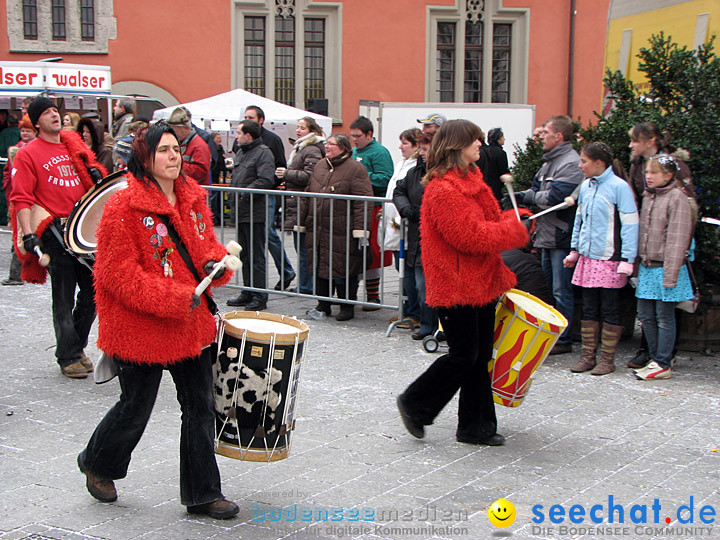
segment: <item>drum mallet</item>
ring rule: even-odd
[[[522,221],[520,216],[516,199],[512,183],[514,179],[511,174],[505,174],[500,176],[500,180],[505,184],[513,206],[518,221]]]
[[[574,206],[576,203],[575,199],[571,196],[567,196],[563,202],[542,211],[529,217],[528,220],[535,219],[549,213]]]
[[[205,277],[195,289],[195,295],[199,297],[209,285],[221,268],[228,268],[233,271],[237,270],[240,266],[240,260],[238,256],[242,248],[236,241],[231,241],[225,246],[228,252],[219,262],[214,265],[213,269],[208,276]]]
[[[39,246],[35,246],[34,251],[38,257],[40,266],[45,267],[49,266],[50,260],[50,256],[42,252],[42,251]]]

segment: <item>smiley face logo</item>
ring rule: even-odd
[[[492,525],[499,528],[506,528],[513,524],[516,518],[516,510],[513,504],[509,501],[503,498],[501,498],[494,502],[488,509],[488,518]]]

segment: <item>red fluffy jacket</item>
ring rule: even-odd
[[[502,212],[491,190],[483,180],[481,171],[476,169],[461,177],[454,169],[441,177],[434,177],[426,186],[422,201],[420,230],[424,272],[426,279],[426,303],[434,307],[449,307],[461,305],[482,306],[496,299],[516,283],[516,277],[503,262],[499,253],[505,250],[525,246],[529,239],[525,226],[518,221],[513,211]]]
[[[98,247],[94,269],[98,323],[98,347],[106,353],[130,362],[167,365],[200,354],[201,349],[213,342],[216,336],[216,322],[208,307],[206,297],[202,295],[202,305],[190,311],[191,302],[197,282],[178,252],[158,216],[166,214],[187,249],[200,277],[205,277],[204,266],[211,260],[219,261],[227,252],[217,240],[213,228],[212,216],[206,205],[206,192],[192,180],[180,177],[175,181],[176,206],[172,206],[166,196],[152,183],[149,187],[128,173],[128,187],[114,196],[106,205],[97,231]],[[221,278],[212,282],[213,288],[228,282],[232,274],[228,269]]]
[[[77,132],[64,130],[60,132],[61,141],[66,147],[71,161],[83,186],[88,190],[94,186],[94,182],[89,173],[87,167],[96,167],[104,177],[108,173],[96,159],[95,155],[85,144]],[[47,278],[47,269],[39,265],[39,260],[35,254],[26,254],[18,248],[23,241],[17,237],[17,213],[13,206],[11,210],[11,225],[13,229],[13,244],[15,251],[22,263],[21,278],[26,282],[38,284],[44,284]],[[52,223],[55,216],[51,215],[39,224],[35,234],[40,238]]]

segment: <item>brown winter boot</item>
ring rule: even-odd
[[[574,373],[580,373],[588,371],[592,369],[596,366],[596,352],[598,347],[600,334],[600,321],[581,320],[582,351],[580,360],[569,370]]]
[[[614,358],[619,342],[625,327],[618,325],[613,325],[605,323],[602,330],[601,350],[600,359],[598,365],[591,371],[591,375],[604,375],[615,371]]]

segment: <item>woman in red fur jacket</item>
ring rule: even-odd
[[[452,120],[445,123],[435,135],[427,157],[426,187],[421,208],[421,235],[427,304],[437,309],[449,346],[449,353],[440,357],[396,399],[404,425],[412,435],[418,438],[424,437],[424,426],[429,425],[456,393],[460,391],[456,438],[459,442],[497,446],[503,444],[505,438],[497,432],[497,425],[488,366],[492,353],[496,300],[516,283],[515,275],[502,263],[501,251],[525,246],[529,238],[525,226],[517,220],[512,211],[502,213],[492,191],[483,180],[482,174],[474,164],[479,158],[481,130],[474,123],[464,120]]]
[[[112,502],[118,497],[113,480],[125,478],[133,450],[139,441],[150,417],[164,369],[169,371],[175,384],[182,413],[180,448],[180,497],[189,512],[206,514],[217,519],[229,518],[238,512],[238,506],[223,497],[214,450],[214,411],[212,389],[212,344],[216,335],[216,322],[205,298],[195,296],[197,281],[180,255],[169,228],[174,228],[185,247],[199,275],[206,275],[227,252],[215,237],[212,216],[205,203],[206,193],[195,181],[180,174],[183,162],[179,142],[172,128],[162,121],[135,135],[128,165],[128,187],[113,197],[105,207],[98,230],[98,247],[95,274],[96,299],[99,324],[98,347],[117,364],[121,393],[120,399],[96,428],[86,448],[78,457],[78,465],[86,476],[89,493],[102,502]],[[216,287],[230,279],[229,271],[212,282]]]

